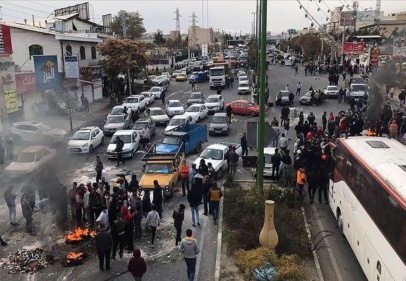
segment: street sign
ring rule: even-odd
[[[65,56],[64,59],[64,66],[65,78],[74,78],[78,79],[80,77],[79,74],[79,63],[78,56]]]

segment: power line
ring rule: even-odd
[[[2,2],[7,4],[10,5],[20,8],[21,8],[25,10],[36,11],[40,13],[47,14],[49,14],[49,12],[43,10],[39,10],[34,8],[29,8],[25,6],[20,5],[6,1],[2,1]]]
[[[27,2],[28,2],[40,5],[46,6],[54,9],[58,9],[58,7],[55,7],[47,4],[34,1],[28,0],[24,0]]]

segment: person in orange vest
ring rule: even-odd
[[[187,189],[187,193],[189,193],[189,171],[190,167],[187,165],[185,160],[183,160],[181,165],[180,167],[180,171],[182,186],[183,198],[186,194],[185,189]]]
[[[304,165],[301,165],[301,166],[297,172],[297,177],[296,182],[299,192],[299,198],[301,201],[303,194],[303,189],[306,182],[306,173]]]

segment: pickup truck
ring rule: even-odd
[[[207,134],[207,125],[203,124],[191,124],[187,123],[176,127],[171,130],[166,131],[164,134],[164,138],[162,142],[156,146],[156,153],[173,153],[177,151],[179,147],[183,147],[184,153],[188,154],[194,151],[197,153],[201,152],[203,148],[203,143],[208,141]]]
[[[241,158],[242,152],[241,144],[233,143],[220,142],[220,143],[210,145],[204,150],[194,162],[194,163],[198,169],[200,164],[201,159],[205,160],[206,164],[210,162],[212,165],[216,173],[216,178],[219,179],[223,177],[224,173],[228,169],[227,161],[225,157],[230,145],[236,147],[236,152]]]
[[[208,77],[207,72],[193,72],[190,76],[188,80],[190,84],[191,83],[193,82],[196,83],[204,82],[206,81]]]
[[[369,95],[368,91],[369,89],[367,84],[363,84],[353,83],[350,87],[350,91],[349,98],[352,99],[357,100],[361,98],[367,99]]]

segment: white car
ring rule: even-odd
[[[185,113],[185,115],[191,116],[192,118],[196,123],[205,118],[208,116],[208,111],[207,107],[203,104],[194,104],[190,106],[189,107]]]
[[[164,111],[164,110],[158,107],[152,107],[148,109],[148,113],[151,118],[155,123],[157,125],[161,124],[166,125],[169,123],[169,118],[165,112]]]
[[[197,169],[199,168],[201,159],[204,159],[206,164],[211,163],[216,173],[216,178],[218,179],[223,177],[225,171],[227,171],[227,161],[225,157],[229,149],[229,144],[223,143],[219,143],[217,144],[213,144],[204,149],[199,156],[194,162]],[[236,152],[240,157],[242,153],[241,145],[235,144]]]
[[[131,123],[131,119],[126,115],[121,115],[123,114],[119,115],[108,115],[107,118],[106,122],[103,128],[103,133],[106,135],[113,135],[116,131],[123,130],[130,128]]]
[[[155,102],[155,97],[153,93],[146,91],[142,92],[139,94],[144,96],[146,101],[146,105],[150,105]]]
[[[154,94],[155,99],[160,99],[163,92],[164,92],[164,88],[159,86],[153,86],[155,87],[151,87],[149,91],[150,92]]]
[[[176,115],[180,115],[184,114],[184,108],[180,101],[178,100],[168,100],[166,103],[166,112],[169,117],[175,116]]]
[[[242,76],[238,76],[238,82],[246,81],[248,84],[249,80],[248,76],[240,75]]]
[[[239,81],[237,91],[239,95],[250,94],[250,89],[248,81],[246,81],[242,80],[244,81]]]
[[[45,173],[52,173],[55,163],[53,163],[56,157],[56,149],[51,149],[45,146],[31,146],[22,150],[18,155],[15,161],[9,164],[5,169],[5,175],[12,177],[41,176],[45,176]]]
[[[129,108],[134,112],[140,113],[141,111],[146,109],[146,100],[144,96],[142,95],[131,95],[125,99],[122,105],[127,107],[128,108]]]
[[[98,146],[104,144],[104,135],[101,129],[92,125],[91,127],[85,127],[80,129],[74,133],[67,144],[67,148],[69,152],[76,153],[90,153]]]
[[[161,76],[166,76],[170,81],[172,77],[171,76],[169,72],[163,72],[162,71]]]
[[[169,121],[168,125],[165,129],[165,133],[166,132],[184,124],[188,123],[193,124],[194,122],[194,121],[191,116],[185,115],[176,115]]]
[[[271,159],[272,157],[275,153],[276,148],[274,147],[267,147],[265,148],[264,149],[264,166],[263,175],[267,177],[273,176],[272,175],[272,163]]]
[[[208,113],[213,113],[218,112],[223,110],[225,105],[223,97],[220,95],[216,94],[214,95],[209,95],[205,101],[204,105],[205,105],[208,110]]]
[[[126,115],[127,113],[126,111],[125,113],[124,106],[122,105],[117,105],[119,106],[114,106],[111,110],[108,115],[121,115],[119,114]]]
[[[14,123],[10,128],[11,133],[15,142],[19,142],[21,141],[35,143],[43,145],[44,144],[54,145],[63,142],[67,135],[67,133],[64,129],[52,128],[42,122],[34,121],[23,121]]]
[[[174,78],[178,77],[176,76],[180,74],[185,74],[186,76],[186,71],[181,69],[177,69],[179,70],[174,70],[171,77]]]
[[[324,93],[326,98],[338,98],[339,94],[339,88],[336,86],[332,85],[330,86],[331,85],[327,86],[324,90]]]
[[[134,130],[120,130],[115,133],[112,137],[107,148],[107,158],[111,159],[116,158],[117,158],[117,153],[115,152],[116,146],[117,137],[121,137],[120,138],[124,143],[124,145],[122,155],[123,158],[132,158],[137,150],[139,149],[140,137],[140,135]]]

